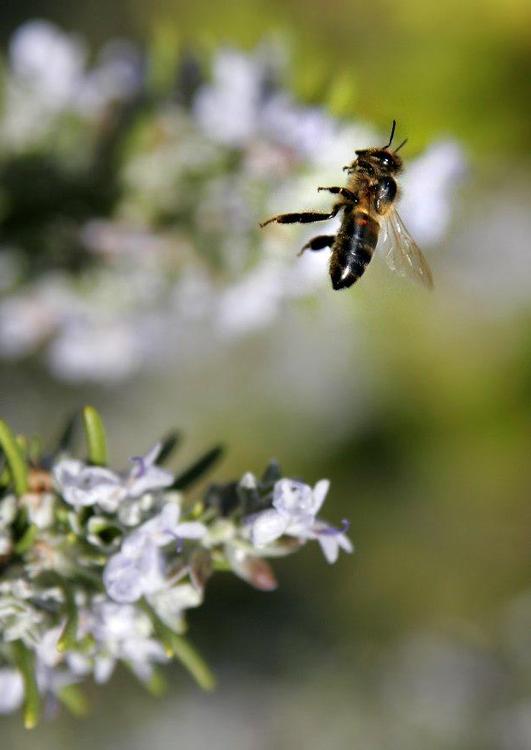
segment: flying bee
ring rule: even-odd
[[[281,214],[261,223],[260,228],[274,222],[283,224],[296,223],[308,223],[332,219],[343,209],[343,215],[341,225],[336,235],[320,235],[310,240],[300,251],[299,256],[306,250],[317,251],[331,247],[330,272],[333,289],[349,288],[364,272],[373,255],[379,240],[390,268],[403,276],[407,276],[429,288],[433,286],[431,271],[426,260],[407,230],[395,207],[398,196],[396,177],[402,170],[402,161],[397,152],[406,144],[407,138],[393,152],[391,148],[397,123],[393,120],[389,141],[386,145],[356,151],[356,157],[351,164],[342,168],[349,174],[347,186],[318,187],[318,191],[327,191],[340,197],[329,212],[305,212]]]

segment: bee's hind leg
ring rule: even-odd
[[[273,217],[264,222],[259,225],[262,228],[271,223],[275,222],[283,224],[288,223],[310,223],[320,221],[324,221],[335,217],[341,208],[345,207],[345,203],[336,203],[333,207],[330,212],[303,212],[282,214]]]
[[[327,247],[331,247],[336,239],[336,235],[321,235],[315,237],[305,244],[298,254],[300,256],[308,249],[312,251],[318,251],[323,249]]]

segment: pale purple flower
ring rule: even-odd
[[[133,457],[131,460],[133,465],[125,479],[124,486],[128,497],[139,497],[147,492],[165,488],[170,486],[173,482],[174,478],[172,473],[159,467],[156,462],[161,450],[161,444],[157,443],[146,455],[139,457]]]
[[[85,506],[97,505],[107,512],[114,512],[127,493],[119,475],[107,468],[95,466],[88,466],[82,462],[75,459],[63,459],[54,466],[54,477],[59,490],[66,502],[78,509]]]
[[[97,682],[105,682],[111,675],[117,658],[125,660],[141,680],[146,681],[150,678],[154,663],[167,661],[167,657],[161,644],[153,638],[153,628],[148,616],[137,608],[127,604],[120,604],[107,600],[95,601],[92,618],[91,631],[97,642],[98,650],[94,660],[94,675]]]
[[[124,540],[120,551],[109,559],[104,572],[104,582],[110,597],[117,602],[134,602],[142,596],[158,592],[166,586],[167,582],[164,576],[163,561],[159,548],[173,542],[180,546],[184,539],[200,540],[208,531],[201,522],[185,522],[179,523],[180,509],[176,503],[170,502],[165,505],[159,514],[139,527]]]
[[[273,508],[260,512],[250,519],[251,525],[251,538],[254,545],[258,547],[267,546],[282,536],[289,536],[302,540],[313,539],[318,541],[327,560],[332,563],[336,561],[340,547],[347,552],[352,552],[352,546],[342,529],[337,529],[316,518],[328,491],[329,480],[320,480],[313,489],[307,484],[291,479],[281,479],[275,483],[273,494]]]
[[[122,551],[110,557],[104,569],[103,576],[103,581],[110,598],[119,603],[131,603],[136,601],[144,595],[163,588],[165,584],[164,571],[164,561],[161,553],[158,548],[147,535],[142,535],[135,532],[122,546]]]
[[[205,525],[199,522],[179,522],[181,510],[177,503],[172,502],[168,502],[163,507],[159,514],[139,527],[124,543],[123,549],[127,549],[130,545],[135,543],[134,540],[140,536],[147,537],[157,546],[164,546],[175,540],[178,542],[185,539],[200,539],[207,533],[207,529]]]
[[[353,546],[345,533],[349,525],[347,521],[343,521],[342,528],[337,528],[332,526],[321,520],[317,519],[309,528],[304,529],[300,528],[297,535],[300,538],[312,539],[318,542],[327,561],[332,564],[337,561],[340,549],[352,554]]]
[[[273,494],[273,507],[258,514],[253,520],[251,534],[253,543],[258,546],[268,545],[283,535],[298,536],[300,531],[308,528],[313,524],[316,515],[324,501],[329,485],[329,480],[320,480],[313,489],[307,484],[292,479],[281,479],[275,483]]]
[[[82,462],[74,459],[63,459],[56,464],[53,473],[58,488],[65,500],[76,508],[97,505],[106,512],[115,512],[122,501],[126,498],[137,498],[148,492],[168,487],[173,481],[173,474],[157,466],[156,461],[161,449],[160,444],[156,444],[146,455],[132,458],[132,468],[124,476],[104,467],[88,466]]]

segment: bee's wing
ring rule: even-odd
[[[410,235],[396,209],[392,209],[385,219],[381,229],[381,247],[384,252],[389,267],[403,277],[407,277],[429,288],[433,288],[433,280],[430,268],[422,253]]]

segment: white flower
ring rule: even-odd
[[[80,461],[73,459],[63,459],[56,464],[53,471],[54,477],[59,490],[66,501],[77,509],[86,506],[97,505],[107,512],[115,512],[120,502],[127,494],[120,477],[115,473],[107,468],[95,466],[88,466]]]
[[[57,337],[52,341],[48,353],[49,366],[55,375],[66,381],[80,381],[115,382],[128,377],[141,366],[143,357],[138,332],[130,322],[111,318],[105,321],[89,320],[75,320],[64,323]]]
[[[158,546],[164,546],[173,541],[179,541],[185,539],[200,539],[207,533],[207,529],[205,525],[199,522],[187,522],[179,523],[180,515],[180,508],[175,502],[170,502],[165,504],[159,514],[139,527],[125,542],[122,549],[126,550],[136,543],[135,540],[141,537],[148,537],[152,543]]]
[[[152,594],[168,586],[164,576],[162,556],[158,548],[175,541],[179,546],[184,539],[201,539],[207,532],[206,526],[198,522],[187,522],[179,523],[180,509],[176,503],[170,502],[165,505],[159,514],[138,528],[124,540],[120,552],[110,558],[104,570],[104,581],[109,597],[118,602],[134,602],[144,595]]]
[[[343,521],[342,528],[338,529],[320,520],[316,520],[310,528],[304,529],[300,529],[297,535],[300,538],[313,539],[319,542],[323,553],[327,561],[332,564],[337,560],[340,548],[351,554],[353,550],[353,546],[345,533],[348,528],[348,522]]]
[[[16,669],[2,668],[0,671],[0,714],[6,714],[17,710],[22,704],[24,693],[23,683],[21,674]]]
[[[157,443],[146,455],[132,458],[133,466],[126,478],[124,484],[128,497],[138,497],[149,491],[160,489],[170,486],[173,482],[174,478],[172,473],[157,466],[156,462],[161,450],[161,444]]]
[[[104,599],[95,602],[91,618],[91,629],[98,645],[98,652],[94,660],[94,675],[97,682],[104,682],[109,678],[113,670],[116,659],[123,659],[129,664],[140,679],[146,681],[150,678],[154,663],[167,661],[167,657],[161,644],[153,638],[153,628],[148,616],[129,604],[120,604]]]
[[[322,151],[326,152],[329,144],[333,144],[334,140],[337,136],[338,124],[319,107],[303,107],[295,105],[289,95],[282,93],[270,98],[264,106],[260,116],[260,123],[266,134],[275,141],[292,149],[305,159],[313,160],[318,153]]]
[[[407,168],[403,181],[403,196],[400,202],[399,209],[412,235],[420,245],[437,243],[443,236],[450,222],[453,198],[466,170],[466,160],[461,148],[455,142],[441,142],[433,144]]]
[[[161,620],[169,627],[178,632],[183,630],[183,614],[186,609],[198,606],[202,603],[203,598],[202,593],[195,588],[192,584],[186,583],[183,583],[155,592],[147,597],[149,603],[153,608]]]
[[[200,127],[209,137],[224,144],[235,146],[242,144],[255,134],[259,121],[259,108],[263,75],[262,65],[252,57],[232,50],[225,50],[218,54],[214,62],[213,71],[214,82],[209,86],[203,87],[197,95],[194,105],[195,114]]]
[[[169,486],[173,481],[173,474],[157,466],[156,461],[162,447],[158,443],[144,456],[132,458],[133,466],[127,474],[120,475],[104,467],[89,466],[75,459],[63,459],[56,464],[53,470],[54,477],[59,490],[67,502],[77,508],[96,505],[106,512],[115,512],[124,499],[138,497],[148,492]]]
[[[9,47],[11,68],[16,78],[30,89],[32,95],[38,97],[40,104],[50,110],[59,109],[68,104],[80,83],[84,69],[86,54],[84,47],[77,37],[63,33],[55,25],[43,20],[32,20],[20,26],[13,35]]]
[[[264,546],[284,535],[298,536],[314,523],[316,515],[324,501],[329,485],[329,480],[322,480],[316,484],[314,489],[299,481],[288,479],[281,479],[275,483],[273,494],[273,508],[259,513],[253,521],[251,535],[253,543],[257,546]]]
[[[40,292],[40,288],[34,287],[29,294],[20,294],[4,299],[0,306],[0,351],[3,357],[16,359],[26,355],[35,349],[53,333],[58,323],[57,313]]]
[[[251,519],[251,538],[254,545],[258,547],[267,546],[283,535],[294,537],[300,540],[314,539],[318,541],[328,562],[336,562],[340,546],[347,552],[352,552],[352,546],[342,529],[337,529],[316,518],[328,491],[329,480],[320,480],[313,489],[304,483],[290,479],[282,479],[276,482],[273,492],[273,508],[261,512]]]
[[[104,569],[103,579],[108,595],[115,601],[121,603],[131,603],[136,601],[144,595],[158,590],[164,587],[165,583],[162,555],[156,545],[147,536],[136,533],[122,545],[122,551],[110,557]]]

